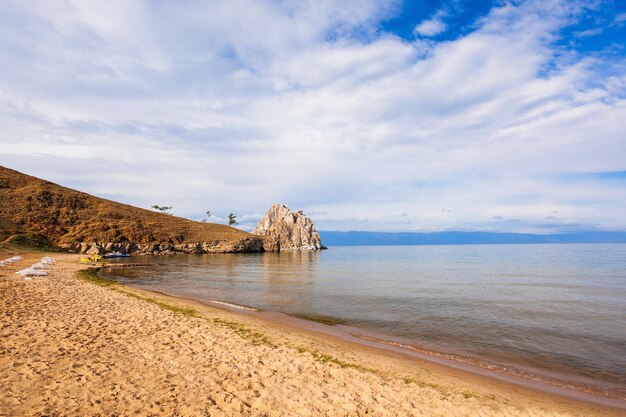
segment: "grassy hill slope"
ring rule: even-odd
[[[26,234],[44,237],[55,246],[77,251],[87,251],[87,243],[97,243],[103,247],[108,244],[108,249],[124,249],[147,252],[162,251],[213,252],[241,252],[262,250],[262,238],[224,225],[198,222],[131,206],[100,198],[62,186],[0,166],[0,241]]]

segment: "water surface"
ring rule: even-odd
[[[610,391],[612,395],[623,396],[626,392],[626,244],[551,244],[547,245],[498,245],[334,247],[322,252],[239,254],[141,257],[140,261],[155,264],[147,267],[107,270],[104,274],[125,284],[205,301],[219,300],[290,314],[338,322],[387,340],[447,354],[454,354],[483,365],[555,379],[564,382]]]

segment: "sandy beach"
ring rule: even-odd
[[[23,261],[0,267],[0,388],[0,416],[174,415],[179,416],[602,416],[625,416],[626,410],[569,399],[391,352],[346,342],[333,337],[211,307],[198,303],[116,285],[101,285],[77,276],[77,272],[86,267],[78,263],[79,255],[37,253],[24,255]],[[50,275],[27,281],[14,273],[44,257],[51,256],[58,262],[47,270]],[[3,251],[0,256],[3,260],[18,253]]]

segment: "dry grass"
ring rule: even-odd
[[[0,242],[15,234],[24,233],[44,236],[55,244],[68,244],[76,242],[108,242],[144,244],[157,243],[179,244],[205,242],[236,242],[246,239],[259,239],[259,238],[234,228],[218,224],[198,222],[107,200],[74,190],[0,166]]]

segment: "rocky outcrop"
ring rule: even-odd
[[[252,234],[266,237],[263,247],[264,251],[287,251],[310,250],[318,250],[325,249],[321,242],[319,234],[316,230],[312,220],[301,211],[292,212],[286,205],[278,204],[274,204],[267,212],[258,224]]]
[[[259,252],[264,251],[264,240],[260,238],[253,238],[246,238],[236,241],[217,241],[193,243],[174,244],[170,243],[151,243],[145,244],[123,243],[101,243],[95,242],[91,243],[81,242],[59,245],[64,249],[73,252],[88,254],[98,254],[102,255],[111,252],[122,252],[135,255],[150,254],[154,255],[179,254],[224,253]]]

